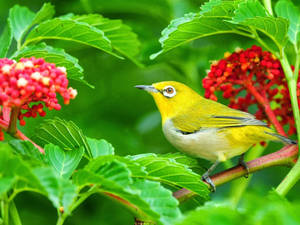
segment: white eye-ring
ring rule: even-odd
[[[176,95],[176,91],[174,87],[170,86],[166,86],[163,90],[163,95],[166,97],[170,98],[175,96]]]

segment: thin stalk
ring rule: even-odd
[[[63,214],[59,213],[59,215],[56,225],[63,225],[64,222],[66,218],[67,217]]]
[[[16,207],[14,201],[11,201],[10,204],[10,209],[9,207],[10,213],[10,215],[14,225],[22,225],[21,219],[20,218]]]
[[[255,98],[264,109],[265,112],[269,119],[276,129],[278,133],[284,136],[287,136],[283,128],[279,122],[274,112],[271,108],[269,101],[267,99],[260,95],[253,85],[249,84],[246,84],[246,87],[248,90]]]
[[[297,94],[297,84],[296,77],[294,76],[289,63],[285,55],[284,55],[282,59],[281,58],[281,63],[287,79],[288,81],[288,85],[291,99],[291,103],[293,111],[296,126],[298,137],[298,143],[300,143],[300,116],[298,103]],[[285,196],[289,191],[297,182],[300,178],[300,159],[296,164],[290,171],[285,178],[279,185],[276,189],[276,190],[280,195]]]
[[[232,204],[235,208],[238,204],[243,194],[251,181],[252,175],[249,175],[249,176],[247,179],[243,178],[238,179],[232,182],[230,190],[230,196],[229,198],[232,203]],[[252,148],[246,156],[245,159],[245,161],[249,161],[254,159],[257,158],[262,155],[262,154],[265,149],[266,148],[262,146],[258,144]]]
[[[272,15],[273,15],[272,5],[271,0],[263,0],[263,3],[265,7],[271,16]]]
[[[296,55],[295,65],[294,72],[294,77],[296,81],[298,81],[299,69],[300,58],[300,54],[296,43],[294,46],[295,53]]]
[[[3,225],[10,225],[9,220],[9,202],[6,195],[4,195],[4,197],[1,202],[1,214],[3,221]]]

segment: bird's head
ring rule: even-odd
[[[202,97],[197,93],[187,86],[181,83],[173,81],[165,81],[161,82],[155,83],[151,85],[139,85],[135,86],[135,87],[146,91],[152,95],[161,114],[162,118],[162,122],[164,123],[166,119],[171,118],[187,110],[191,106],[195,104],[196,102],[201,101]]]

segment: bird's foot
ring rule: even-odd
[[[248,178],[250,173],[249,168],[246,163],[245,161],[241,160],[239,161],[239,165],[243,167],[246,171],[246,174],[243,176],[246,178]]]
[[[213,192],[217,191],[216,190],[216,187],[209,176],[207,175],[203,175],[202,178],[202,180],[209,184],[212,191]]]

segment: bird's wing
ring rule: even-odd
[[[192,133],[204,128],[220,128],[218,129],[225,128],[235,127],[252,126],[268,126],[261,121],[257,120],[253,115],[237,110],[232,109],[224,105],[220,104],[216,102],[210,102],[210,106],[204,107],[200,105],[196,105],[185,112],[181,112],[180,115],[173,117],[172,121],[176,129],[183,132],[188,133]]]

